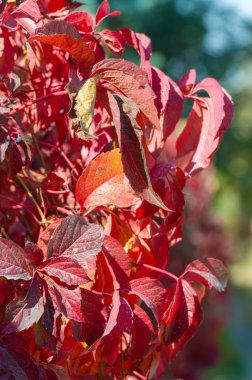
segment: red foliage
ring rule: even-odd
[[[157,379],[165,368],[166,360],[172,360],[194,333],[202,320],[201,303],[206,286],[222,292],[227,282],[227,271],[219,259],[205,257],[194,260],[177,276],[167,270],[169,262],[169,248],[182,239],[184,197],[183,190],[190,177],[208,165],[232,118],[233,106],[231,98],[216,80],[207,78],[195,85],[196,74],[192,69],[177,84],[165,74],[150,64],[151,43],[148,37],[128,29],[96,31],[96,27],[106,17],[119,15],[118,11],[110,12],[108,0],[101,3],[94,20],[90,14],[84,12],[68,13],[74,8],[69,1],[27,0],[19,4],[3,2],[1,11],[0,108],[0,218],[1,226],[0,251],[1,326],[0,374],[9,379],[53,379],[140,378]],[[141,59],[140,67],[123,59],[106,58],[104,44],[115,55],[123,55],[126,43],[136,49]],[[185,98],[193,99],[194,104],[183,131],[178,132]],[[204,90],[209,96],[199,96],[199,90]]]

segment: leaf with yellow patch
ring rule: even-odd
[[[88,79],[84,82],[80,81],[77,76],[71,80],[67,87],[71,101],[71,109],[69,115],[72,121],[72,126],[74,130],[78,137],[85,140],[95,137],[89,134],[89,129],[93,121],[94,110],[94,106],[96,95],[96,86],[100,76],[95,76]]]

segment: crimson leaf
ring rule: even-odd
[[[150,308],[158,322],[161,320],[162,316],[165,306],[166,302],[165,297],[166,291],[163,286],[158,280],[146,277],[145,278],[141,278],[141,280],[137,279],[130,281],[129,286],[130,284],[130,290],[127,294],[133,294],[137,296]]]
[[[31,327],[34,323],[38,322],[44,311],[43,300],[42,295],[40,291],[40,279],[36,273],[26,296],[24,300],[20,302],[15,300],[10,303],[7,309],[7,314],[12,314],[11,320],[4,329],[4,333],[7,334],[14,332],[25,330]]]
[[[55,277],[64,283],[71,286],[75,286],[84,284],[90,281],[89,280],[85,272],[82,267],[71,259],[67,257],[56,257],[50,259],[41,265],[38,270],[45,273],[50,277]]]
[[[81,71],[86,71],[91,68],[95,61],[95,56],[93,51],[88,45],[84,43],[76,28],[72,25],[62,20],[54,20],[49,22],[45,25],[35,30],[35,34],[30,37],[29,41],[38,41],[53,45],[71,54],[76,60],[80,66]]]
[[[26,281],[31,279],[31,276],[28,264],[26,261],[25,254],[22,248],[12,241],[2,238],[0,238],[0,275],[8,279],[18,280],[19,279],[26,280]]]
[[[125,173],[132,187],[138,196],[152,204],[167,210],[166,206],[164,205],[162,201],[152,188],[147,166],[142,140],[143,138],[143,134],[141,129],[137,123],[136,118],[139,110],[135,103],[129,99],[121,95],[114,94],[114,95],[109,94],[110,107],[117,133],[120,148],[122,156],[122,161]]]
[[[84,320],[81,308],[81,290],[79,287],[73,288],[69,288],[60,285],[48,277],[45,277],[47,288],[48,286],[48,291],[53,303],[55,310],[59,313],[61,313],[68,318],[81,322]]]
[[[207,258],[203,259],[194,261],[187,266],[184,272],[183,277],[188,281],[196,281],[201,283],[206,286],[211,288],[213,287],[219,291],[224,291],[227,283],[228,275],[226,268],[220,260],[213,258]]]
[[[47,258],[54,257],[68,257],[80,263],[91,257],[96,255],[101,249],[104,237],[102,227],[98,225],[88,223],[81,217],[77,215],[66,217],[55,230],[50,241],[48,242]]]

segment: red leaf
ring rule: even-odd
[[[78,29],[78,30],[86,33],[94,31],[93,30],[93,20],[90,14],[85,12],[75,12],[70,14],[65,18],[66,23],[67,22],[70,23]]]
[[[119,30],[123,35],[125,39],[127,44],[132,47],[137,51],[141,58],[141,65],[142,67],[146,61],[147,63],[150,59],[152,54],[152,44],[150,38],[145,35],[145,34],[141,33],[137,33],[130,29],[126,28],[123,28]]]
[[[50,277],[54,278],[55,277],[64,283],[71,286],[75,284],[75,286],[84,284],[90,281],[89,280],[85,272],[81,266],[74,262],[71,258],[63,257],[55,257],[57,258],[52,258],[47,261],[41,265],[38,269],[41,272],[46,273]]]
[[[42,263],[43,259],[43,253],[41,249],[35,244],[31,242],[27,242],[25,246],[25,252],[27,259],[32,267],[35,268]]]
[[[162,140],[166,140],[168,137],[174,130],[182,114],[183,108],[183,97],[181,92],[179,88],[175,82],[160,70],[152,66],[151,73],[151,79],[152,87],[156,95],[155,104],[157,108],[160,120],[161,132]]]
[[[188,96],[195,101],[187,123],[184,129],[178,139],[176,144],[177,152],[177,162],[179,166],[192,175],[204,168],[209,164],[212,157],[221,142],[222,136],[231,121],[233,113],[233,104],[231,98],[215,79],[211,78],[206,78],[195,87]],[[204,89],[209,95],[209,98],[195,96],[196,92]]]
[[[181,350],[194,333],[201,322],[202,318],[202,313],[197,295],[194,290],[187,281],[179,279],[176,285],[175,295],[174,292],[174,285],[171,286],[171,295],[172,301],[168,309],[165,319],[167,326],[165,332],[165,341],[169,344],[167,352],[167,356],[170,360],[175,356],[177,352]]]
[[[118,55],[122,55],[125,49],[125,41],[122,35],[122,34],[117,31],[111,31],[106,29],[99,33],[99,34],[101,38],[101,42],[105,44],[113,54]]]
[[[120,243],[115,239],[107,235],[104,240],[103,249],[103,255],[99,254],[99,260],[100,260],[105,279],[105,283],[104,285],[107,292],[112,291],[116,289],[123,288],[128,286],[129,276],[131,271],[131,267],[128,254],[124,250]],[[112,278],[113,283],[110,284],[108,276],[106,276],[105,267],[107,267]]]
[[[42,315],[44,311],[43,300],[42,295],[40,291],[40,280],[39,275],[35,274],[27,294],[24,300],[20,302],[14,301],[8,305],[9,309],[7,307],[7,313],[11,314],[11,320],[8,324],[4,329],[4,333],[7,334],[14,332],[25,330],[31,327],[34,323],[38,322]]]
[[[1,376],[3,380],[8,380],[14,377],[15,375],[15,379],[24,380],[29,380],[29,379],[23,369],[16,361],[13,357],[10,352],[3,347],[0,347],[0,369],[6,374],[6,378]]]
[[[228,273],[226,268],[220,260],[213,258],[207,258],[203,259],[194,261],[187,266],[183,274],[183,278],[189,281],[196,281],[201,283],[206,286],[211,288],[213,287],[219,291],[224,291],[227,283],[228,277]]]
[[[91,68],[95,61],[95,55],[92,49],[86,44],[82,40],[76,28],[70,24],[62,20],[55,20],[49,22],[44,26],[35,30],[35,35],[31,36],[29,41],[38,41],[53,45],[71,54],[77,61],[80,66],[81,71],[87,71]]]
[[[134,102],[138,106],[141,111],[154,127],[159,128],[159,121],[156,108],[154,103],[155,95],[149,84],[147,75],[143,70],[133,63],[122,59],[114,59],[106,59],[93,66],[92,75],[100,74],[103,80],[113,85],[115,91],[126,96]]]
[[[90,346],[94,344],[98,339],[100,339],[105,329],[105,320],[102,314],[102,311],[104,306],[102,302],[100,297],[92,292],[82,288],[82,309],[85,320],[83,323],[72,321],[72,331],[75,338],[79,341],[86,342]]]
[[[31,34],[35,32],[37,22],[38,22],[41,17],[41,15],[39,7],[36,0],[27,0],[22,3],[12,12],[11,16],[15,18],[15,19],[18,23],[20,25]]]
[[[129,332],[131,329],[133,321],[133,313],[128,301],[121,297],[118,292],[114,292],[113,298],[112,302],[113,304],[107,323],[106,328],[103,334],[102,339],[102,343],[107,342],[120,336],[125,332]]]
[[[149,175],[142,141],[143,137],[142,131],[136,121],[136,118],[139,110],[133,102],[124,96],[114,95],[109,94],[110,107],[117,133],[120,148],[122,156],[122,160],[124,171],[129,181],[131,186],[139,197],[157,206],[167,210],[167,208],[157,194],[153,191]]]
[[[178,81],[178,85],[180,88],[183,94],[188,94],[191,92],[195,85],[196,81],[196,71],[195,69],[191,69]]]
[[[104,19],[108,17],[117,16],[121,14],[121,12],[119,11],[114,11],[110,13],[110,8],[109,1],[107,0],[103,0],[98,9],[95,17],[95,21],[96,25],[99,25]]]
[[[81,217],[77,215],[65,217],[60,225],[56,228],[48,245],[47,258],[54,257],[68,257],[80,263],[91,257],[96,255],[101,249],[104,237],[102,227],[98,225],[88,223]]]
[[[158,280],[147,277],[133,280],[129,282],[130,289],[128,295],[133,294],[137,296],[150,308],[158,322],[162,319],[163,313],[165,309],[166,301],[165,297],[166,291],[163,286]]]
[[[12,241],[5,239],[0,237],[0,275],[8,279],[18,280],[19,279],[27,281],[31,279],[30,269],[27,262],[26,263],[25,254],[22,248]]]
[[[85,320],[84,319],[81,308],[81,289],[78,287],[70,289],[62,286],[55,282],[50,278],[46,277],[46,283],[48,287],[48,291],[53,302],[54,307],[57,312],[61,313],[68,318],[81,322]]]
[[[153,333],[153,329],[151,321],[149,317],[145,311],[136,304],[134,306],[134,317],[132,329],[132,334],[130,348],[130,356],[134,359],[142,359],[147,349],[152,337]]]
[[[134,192],[123,172],[123,166],[121,160],[121,155],[119,149],[114,149],[114,150],[103,153],[98,156],[88,164],[89,165],[85,168],[76,185],[76,198],[83,208],[90,209],[104,205],[114,205],[121,208],[126,207],[130,207],[137,202],[138,199],[134,196]]]

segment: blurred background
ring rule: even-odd
[[[225,135],[224,140],[215,158],[215,167],[210,168],[206,174],[193,182],[187,195],[190,204],[199,207],[193,216],[188,211],[188,224],[185,231],[185,240],[175,249],[188,256],[188,246],[193,250],[190,254],[193,258],[198,256],[200,248],[212,256],[220,256],[230,266],[230,281],[229,288],[225,296],[209,298],[206,302],[205,321],[200,331],[188,346],[188,352],[179,357],[171,370],[172,378],[208,380],[252,380],[252,247],[251,243],[252,213],[252,36],[252,0],[110,0],[112,10],[119,9],[123,15],[109,20],[109,24],[104,24],[112,29],[127,27],[147,35],[152,38],[153,48],[152,64],[160,68],[176,81],[190,68],[196,68],[199,82],[205,76],[215,77],[232,95],[235,105],[235,115],[231,126]],[[85,0],[86,6],[95,12],[100,1],[96,0]],[[127,58],[138,62],[138,57],[130,48],[127,52]],[[199,197],[200,192],[207,195]],[[207,321],[209,313],[211,321]]]

